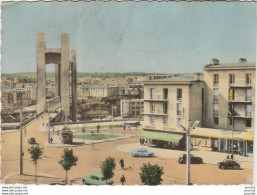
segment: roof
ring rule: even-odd
[[[228,68],[243,67],[256,67],[256,62],[237,62],[235,63],[225,63],[214,65],[211,64],[205,65],[204,69],[205,68]]]
[[[173,77],[163,78],[157,79],[146,81],[144,82],[186,82],[195,81],[195,79],[196,78],[192,77],[177,76]]]

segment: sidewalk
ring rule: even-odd
[[[139,148],[146,148],[155,153],[156,156],[166,157],[176,159],[182,154],[186,154],[186,151],[172,150],[168,149],[154,148],[140,145],[139,143],[131,143],[133,144],[129,144],[119,145],[117,148],[122,151],[127,152],[131,152],[136,149]],[[194,150],[190,152],[195,156],[198,156],[203,158],[203,162],[206,163],[212,164],[216,164],[220,162],[226,158],[228,154],[219,152]],[[251,169],[253,169],[253,157],[247,157],[236,155],[234,155],[234,159],[239,163],[242,168]]]

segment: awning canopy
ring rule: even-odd
[[[185,135],[181,134],[174,134],[162,132],[157,132],[147,131],[142,131],[144,132],[140,135],[141,136],[139,137],[152,139],[159,140],[174,142],[179,142],[182,138]]]
[[[232,139],[232,136],[234,140],[240,140],[253,141],[253,133],[251,132],[238,131],[234,130],[234,131],[232,134],[232,130],[224,129],[203,128],[202,128],[198,128],[191,130],[191,136],[194,137],[204,137],[215,138],[228,139]],[[233,134],[233,136],[231,135]]]

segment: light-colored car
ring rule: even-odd
[[[131,152],[131,155],[135,157],[150,157],[154,156],[154,152],[152,152],[145,148],[139,148]]]
[[[113,184],[113,180],[111,179],[106,179],[108,180],[104,179],[104,178],[102,173],[93,173],[93,174],[86,176],[82,177],[81,179],[83,184],[86,185],[111,185]]]

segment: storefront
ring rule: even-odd
[[[211,150],[216,151],[230,153],[234,152],[232,153],[245,156],[252,156],[253,154],[253,133],[248,132],[244,131],[234,131],[232,134],[232,130],[222,129],[200,128],[196,128],[191,131],[191,134],[192,138],[191,143],[195,146],[197,146],[211,148]]]

